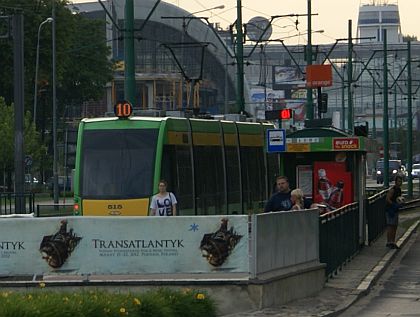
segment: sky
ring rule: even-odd
[[[313,44],[333,43],[335,39],[348,37],[348,20],[353,20],[353,37],[356,37],[358,10],[360,3],[370,2],[375,0],[311,0],[312,6],[312,13],[317,15],[312,17],[312,31],[323,31],[323,33],[313,33]],[[257,15],[268,18],[273,15],[306,14],[308,0],[242,0],[242,19],[244,24]],[[225,8],[203,12],[196,15],[209,17],[211,22],[220,22],[221,27],[225,28],[236,20],[237,10],[236,11],[237,0],[166,0],[166,2],[176,5],[190,12],[194,12],[219,6],[223,4]],[[296,18],[278,18],[273,21],[273,28],[272,39],[282,38],[288,44],[306,44],[307,17],[299,17],[297,29],[295,26]],[[402,33],[406,35],[416,35],[420,41],[420,25],[419,20],[420,0],[376,0],[376,2],[385,1],[392,3],[398,2],[400,14]],[[73,3],[92,2],[92,0],[73,0]]]

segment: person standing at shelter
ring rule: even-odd
[[[387,242],[386,247],[393,249],[399,249],[395,242],[395,238],[398,225],[399,215],[398,215],[401,205],[397,202],[397,198],[402,195],[401,187],[402,183],[402,177],[398,175],[395,178],[395,182],[394,186],[390,188],[387,194],[386,199],[386,206],[385,210],[387,229]]]
[[[295,211],[297,210],[301,210],[305,208],[304,205],[304,195],[302,190],[298,188],[291,191],[291,200],[293,205],[291,209],[291,210]]]
[[[291,194],[291,190],[290,190],[288,178],[285,176],[278,176],[276,179],[276,187],[277,191],[273,194],[267,203],[264,209],[264,212],[281,211],[289,211],[292,207]]]
[[[150,206],[151,211],[151,215],[156,216],[169,216],[176,215],[177,208],[177,201],[175,196],[172,192],[167,192],[167,182],[164,180],[160,180],[158,185],[159,189],[159,193],[153,196]]]

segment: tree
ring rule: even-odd
[[[63,113],[66,105],[73,103],[80,103],[87,100],[97,100],[103,96],[105,84],[112,79],[112,63],[108,58],[110,51],[106,44],[105,21],[89,19],[79,14],[72,14],[68,7],[69,1],[65,0],[0,0],[0,15],[13,15],[17,9],[21,9],[24,17],[25,79],[25,109],[32,111],[34,96],[34,84],[38,30],[40,23],[52,15],[52,1],[55,1],[56,15],[56,72],[57,104],[59,116]],[[52,51],[51,24],[43,25],[40,38],[40,48],[38,78],[39,84],[44,86],[47,106],[44,113],[47,117],[51,116]],[[9,104],[13,101],[13,40],[0,40],[0,93]]]
[[[35,127],[31,125],[34,99],[34,85],[38,31],[40,24],[52,15],[52,3],[55,2],[56,28],[56,86],[58,126],[58,142],[62,141],[61,127],[64,123],[63,116],[68,106],[73,104],[80,105],[84,101],[94,101],[102,98],[105,94],[105,84],[112,79],[112,63],[109,59],[110,51],[106,42],[105,21],[89,19],[79,14],[74,14],[68,9],[69,0],[0,0],[0,16],[6,15],[11,16],[17,12],[21,12],[24,17],[24,39],[25,95],[24,99],[26,112],[25,119],[25,154],[32,154],[34,161],[33,171],[46,169],[46,178],[50,173],[51,165],[46,163],[52,161],[46,150],[52,154],[52,146],[51,133],[46,133],[52,129],[52,24],[44,24],[40,33],[39,46],[38,88],[37,129],[41,131],[40,136],[36,134]],[[5,104],[13,104],[13,39],[0,39],[0,97],[4,96]],[[5,147],[1,146],[0,161],[0,169],[6,168],[10,173],[14,167],[12,163],[14,136],[10,126],[13,121],[1,120],[5,126],[0,126],[0,144],[5,143]],[[7,107],[9,120],[13,110]],[[32,146],[37,146],[40,151],[36,151]],[[1,118],[5,118],[5,113],[1,112]],[[42,139],[42,146],[37,142]]]
[[[2,180],[6,178],[8,179],[6,187],[11,188],[11,174],[14,169],[14,109],[12,105],[7,105],[2,97],[0,97],[0,114],[1,112],[0,121],[0,166],[1,170],[0,175],[3,175]],[[46,152],[46,147],[41,144],[40,135],[36,130],[34,125],[33,125],[31,112],[27,111],[24,117],[24,151],[25,155],[29,155],[33,158],[34,168],[39,167]]]
[[[417,36],[413,35],[403,35],[403,42],[413,41],[417,41]]]

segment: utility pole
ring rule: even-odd
[[[342,106],[341,121],[341,126],[342,130],[345,130],[345,86],[344,67],[343,70],[343,75],[342,79],[341,96]]]
[[[308,39],[306,56],[307,66],[311,66],[312,64],[312,15],[311,0],[308,0],[307,4],[308,22]],[[306,118],[311,121],[314,117],[313,97],[311,88],[307,88],[307,93],[306,114]]]
[[[243,42],[242,19],[242,7],[241,0],[237,0],[237,10],[236,31],[237,29],[236,43],[237,51],[236,55],[237,65],[237,102],[240,115],[244,112],[245,107],[244,92],[244,69],[243,46]]]
[[[124,38],[124,54],[125,70],[124,95],[125,99],[135,106],[136,102],[135,97],[135,70],[134,47],[134,7],[133,0],[125,0]]]
[[[388,114],[388,75],[387,52],[387,31],[385,28],[383,31],[383,56],[384,54],[383,61],[384,65],[383,66],[383,99],[384,103],[383,112],[383,126],[384,158],[384,187],[387,188],[389,187],[389,174],[388,176],[389,168],[389,140],[388,133],[389,135],[388,119],[389,121]]]
[[[352,91],[353,73],[352,56],[353,52],[352,25],[352,20],[348,20],[348,67],[347,71],[348,77],[348,129],[351,134],[355,133],[354,132],[354,123],[353,108]]]
[[[397,142],[397,86],[395,83],[394,88],[394,117],[393,138],[394,142]]]
[[[407,160],[408,182],[408,196],[411,198],[413,194],[413,181],[411,172],[412,170],[412,142],[413,144],[412,137],[412,80],[411,57],[411,43],[409,40],[407,43],[407,74],[408,93],[407,118]]]
[[[372,90],[372,106],[373,126],[372,136],[376,141],[376,91],[375,87],[376,83],[374,77],[373,80],[372,85],[373,83]]]
[[[52,26],[52,82],[53,80],[52,87],[52,91],[53,97],[52,95],[53,119],[53,181],[54,185],[53,188],[53,192],[54,204],[59,204],[58,174],[58,164],[57,141],[57,115],[56,92],[56,25],[55,4],[54,0],[52,2],[52,19],[53,17]]]
[[[15,171],[15,193],[17,194],[15,206],[15,213],[25,213],[24,188],[24,155],[23,151],[24,145],[24,69],[24,27],[23,16],[21,12],[19,12],[14,14],[12,18],[13,39],[14,88],[14,108],[15,112],[14,116],[15,132],[15,146],[14,151],[15,159],[14,163]]]

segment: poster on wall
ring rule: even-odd
[[[303,192],[304,196],[307,198],[311,198],[312,196],[312,166],[310,165],[298,165],[297,167],[296,165],[297,184],[297,188],[300,188]]]
[[[314,162],[313,177],[313,202],[326,205],[329,210],[334,210],[350,203],[353,201],[352,196],[353,198],[352,187],[353,189],[351,173],[346,171],[346,167],[345,162]]]
[[[85,217],[13,219],[0,219],[0,275],[89,274],[102,274],[189,273],[249,273],[248,215],[232,215],[230,216],[213,216],[199,217],[195,216],[165,217]]]

